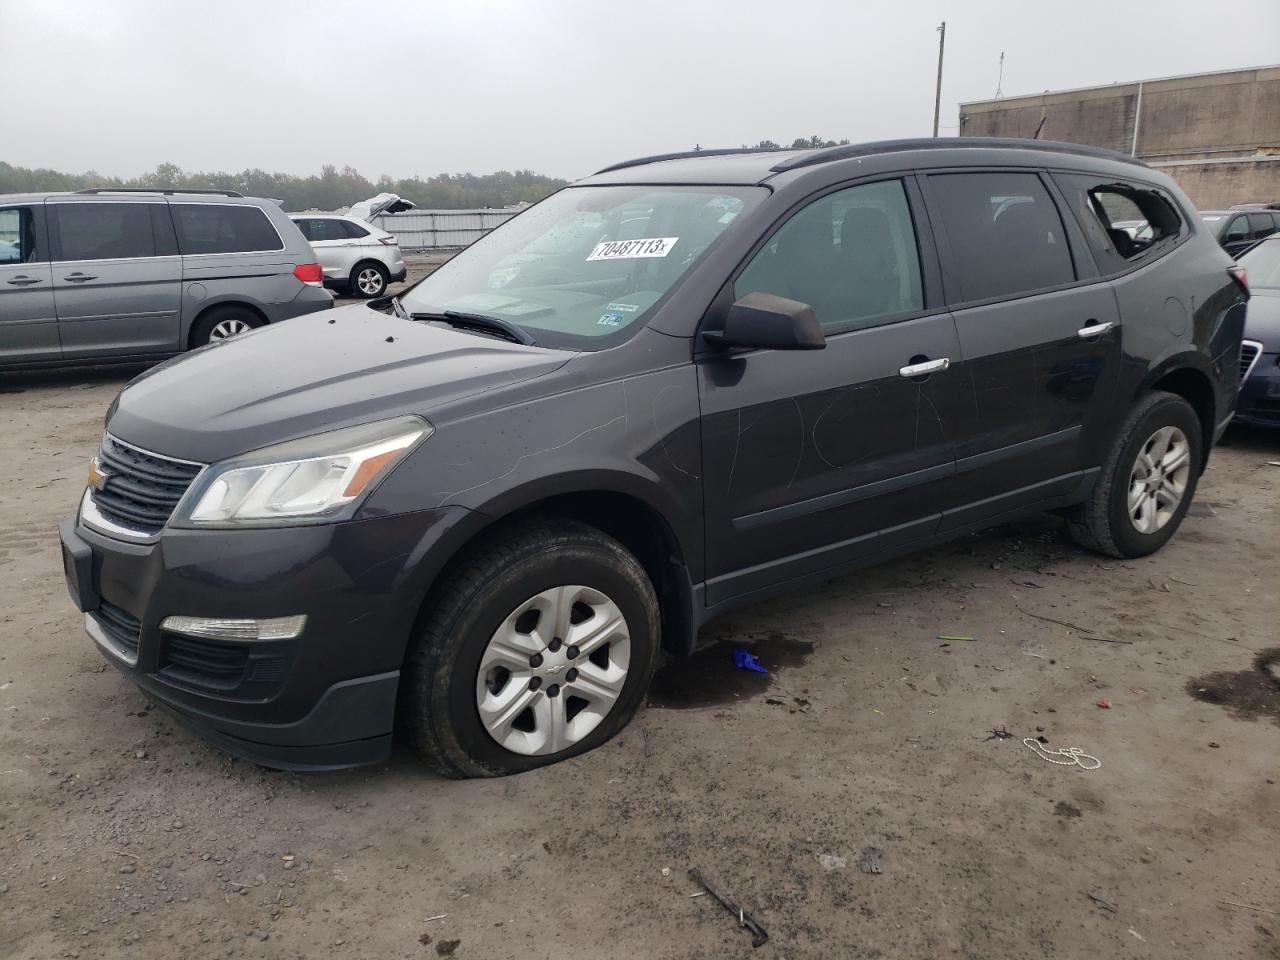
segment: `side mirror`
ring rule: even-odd
[[[707,342],[728,347],[732,346],[789,350],[824,349],[825,338],[812,307],[807,304],[762,292],[754,292],[744,296],[731,305],[726,315],[722,329],[703,331],[703,337]]]

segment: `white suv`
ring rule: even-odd
[[[324,286],[361,298],[380,297],[386,290],[388,283],[405,279],[406,269],[396,236],[355,217],[330,214],[289,214],[310,243],[323,270]]]

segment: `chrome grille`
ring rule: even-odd
[[[125,444],[106,434],[103,438],[98,457],[99,465],[106,478],[101,488],[92,488],[90,496],[96,509],[106,520],[140,536],[152,536],[160,531],[195,478],[203,469],[202,465],[165,457]]]
[[[1242,342],[1240,356],[1239,370],[1241,383],[1246,381],[1261,356],[1262,343],[1247,340]]]

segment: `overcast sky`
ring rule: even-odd
[[[1280,59],[1280,1],[1235,0],[1228,7],[1199,0],[998,0],[862,2],[841,0],[459,0],[453,2],[230,0],[0,0],[0,62],[8,79],[0,103],[0,161],[79,172],[136,175],[168,160],[188,170],[266,169],[309,174],[325,163],[350,164],[370,177],[524,168],[575,179],[613,160],[649,153],[813,135],[861,140],[928,135],[931,131],[939,20],[948,20],[941,133],[955,134],[959,103],[995,95],[1000,51],[1006,52],[1003,89],[1006,96],[1193,72],[1270,64]]]

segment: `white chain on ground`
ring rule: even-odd
[[[1049,750],[1034,738],[1024,738],[1022,742],[1044,760],[1059,765],[1078,765],[1082,770],[1090,771],[1099,769],[1102,765],[1100,760],[1084,752],[1082,747],[1067,747],[1056,750]]]

